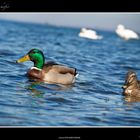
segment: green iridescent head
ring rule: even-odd
[[[17,62],[18,63],[27,61],[31,61],[34,62],[34,67],[36,67],[40,69],[42,69],[45,62],[45,58],[43,52],[41,50],[37,49],[33,49],[31,50],[24,56],[15,62]]]

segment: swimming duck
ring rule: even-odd
[[[119,24],[117,27],[116,31],[117,35],[126,40],[133,39],[139,39],[139,38],[138,34],[133,31],[129,29],[126,29],[124,26],[124,25]]]
[[[125,82],[123,88],[122,86],[123,90],[123,94],[127,96],[140,97],[140,81],[137,80],[137,77],[135,72],[133,71],[129,71],[126,76]]]
[[[42,51],[38,49],[32,49],[24,56],[15,62],[17,62],[18,63],[28,61],[32,61],[34,64],[34,66],[30,68],[27,72],[27,76],[33,78],[45,81],[49,83],[64,84],[71,84],[75,82],[75,78],[77,75],[76,68],[72,68],[59,64],[56,63],[51,61],[46,63],[45,64],[45,59],[44,55]]]
[[[78,35],[81,37],[82,37],[95,40],[100,39],[101,39],[104,37],[97,35],[96,31],[84,28],[83,27]]]

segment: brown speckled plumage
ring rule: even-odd
[[[122,88],[123,88],[123,94],[127,96],[140,97],[140,81],[137,80],[137,77],[135,72],[133,71],[129,71],[126,76],[125,82]]]

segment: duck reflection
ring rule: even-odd
[[[25,88],[28,90],[34,95],[32,96],[43,97],[44,92],[40,90],[36,89],[36,86],[40,84],[40,82],[30,82],[30,84]]]
[[[125,99],[124,100],[127,102],[133,103],[134,102],[140,102],[140,97],[133,97],[127,96],[123,98]]]
[[[45,83],[39,80],[33,80],[31,79],[28,81],[29,85],[27,86],[26,87],[27,90],[32,91],[30,92],[34,95],[32,96],[43,97],[43,94],[45,94],[47,90],[48,91],[50,92],[51,91],[66,91],[72,88],[73,85],[65,85],[55,84]]]

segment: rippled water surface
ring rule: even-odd
[[[0,85],[0,125],[3,126],[75,126],[140,126],[140,102],[125,98],[122,94],[122,87],[126,73],[131,69],[135,71],[140,79],[140,40],[131,40],[127,41],[123,40],[116,35],[115,32],[103,31],[98,31],[104,38],[100,40],[92,40],[78,37],[80,29],[76,28],[61,27],[46,25],[42,25],[4,21],[0,21],[0,78],[1,76]],[[27,62],[20,64],[15,63],[16,60],[28,52],[31,48],[36,48],[41,49],[44,53],[47,61],[52,60],[72,67],[76,67],[79,73],[79,77],[77,79],[75,84],[71,86],[63,86],[53,85],[45,83],[41,83],[31,80],[26,77],[26,71],[34,64],[31,62]]]

